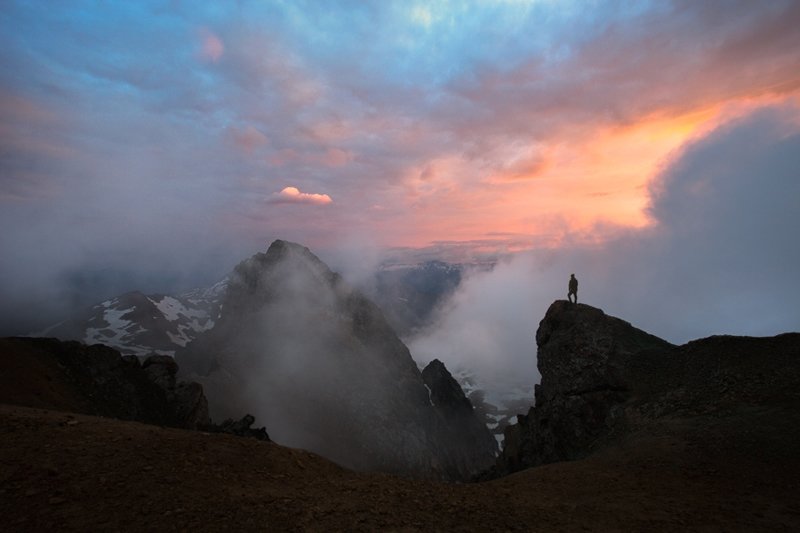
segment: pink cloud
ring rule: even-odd
[[[225,47],[221,39],[211,31],[205,28],[200,30],[201,42],[201,57],[206,60],[216,63],[221,58],[225,51]]]
[[[288,148],[284,148],[272,154],[268,159],[268,163],[273,166],[283,166],[295,161],[298,160],[299,156],[295,150]]]
[[[334,148],[327,151],[323,161],[328,167],[340,167],[346,165],[354,159],[354,156],[351,152]]]
[[[301,192],[297,187],[288,186],[277,193],[273,193],[270,203],[286,203],[301,204],[324,205],[332,203],[331,197],[327,194],[307,193]]]
[[[233,143],[239,148],[248,154],[260,147],[269,144],[269,138],[257,129],[252,126],[248,126],[244,128],[233,128],[229,130]]]

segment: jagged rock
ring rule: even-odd
[[[179,426],[194,429],[210,423],[208,404],[201,385],[196,383],[176,382],[176,376],[179,367],[172,357],[161,355],[151,355],[142,364],[142,368],[150,380],[164,391],[167,400],[174,415],[176,422]]]
[[[77,412],[176,427],[193,429],[209,422],[207,403],[201,386],[195,383],[174,384],[177,367],[171,358],[149,358],[143,366],[134,358],[121,356],[117,350],[101,345],[87,346],[78,342],[44,338],[10,338],[0,340],[0,351],[6,372],[23,372],[26,380],[41,381],[38,387],[39,393],[34,397],[15,396],[10,393],[0,395],[0,402],[17,403],[39,407]],[[32,385],[28,389],[38,389]]]
[[[251,427],[255,421],[255,417],[247,413],[241,420],[227,419],[220,424],[210,425],[204,428],[211,432],[224,433],[245,437],[250,437],[265,441],[269,441],[270,439],[266,431],[265,427],[255,428]]]
[[[497,442],[485,424],[476,416],[472,404],[456,381],[441,361],[434,359],[422,370],[422,377],[430,392],[430,399],[439,417],[440,433],[446,447],[451,450],[447,458],[450,462],[446,469],[453,471],[458,471],[462,479],[470,479],[489,467],[494,461],[497,450]]]
[[[621,411],[618,407],[630,397],[630,386],[624,376],[625,366],[633,355],[646,350],[664,350],[673,347],[669,343],[634,327],[627,322],[607,315],[599,309],[583,304],[573,304],[564,300],[553,302],[540,324],[536,336],[538,347],[537,364],[541,377],[541,384],[535,387],[535,406],[525,415],[519,415],[517,423],[506,428],[504,447],[497,464],[498,473],[506,473],[541,464],[579,458],[589,453],[593,444],[612,431]]]
[[[796,385],[800,380],[800,334],[793,333],[764,338],[717,336],[699,340],[677,347],[587,305],[556,301],[548,310],[537,331],[538,365],[542,378],[535,390],[535,404],[526,415],[518,415],[518,423],[505,430],[505,446],[494,467],[484,478],[496,477],[541,464],[581,458],[632,435],[661,434],[670,423],[679,420],[683,427],[693,427],[697,433],[714,433],[705,417],[729,417],[731,426],[737,427],[737,415],[744,419],[765,405],[789,405],[796,400]]]
[[[142,367],[150,380],[164,390],[169,392],[174,391],[176,383],[176,376],[178,368],[177,364],[172,357],[161,355],[151,355],[142,363]]]
[[[167,395],[176,418],[182,426],[191,429],[196,429],[201,427],[210,423],[208,402],[203,390],[202,385],[194,382],[180,382],[176,386],[171,396]]]
[[[471,443],[466,435],[458,446],[451,445],[437,412],[431,404],[418,367],[377,306],[347,284],[304,246],[279,240],[272,243],[266,253],[260,253],[239,264],[229,278],[227,290],[221,301],[222,315],[212,328],[176,355],[183,372],[202,384],[212,400],[213,418],[227,418],[242,412],[251,412],[266,423],[275,442],[313,451],[350,468],[460,479],[475,466],[462,464],[466,457],[462,449]]]
[[[473,408],[471,403],[464,394],[459,384],[452,376],[443,363],[436,358],[423,369],[422,374],[423,379],[430,391],[430,399],[434,406],[444,411],[456,413],[467,412],[471,412]]]

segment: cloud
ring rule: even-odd
[[[645,229],[605,228],[601,231],[617,235],[599,246],[586,244],[583,237],[566,238],[558,248],[536,250],[513,255],[490,272],[476,274],[466,279],[448,306],[444,308],[436,326],[410,343],[412,354],[419,360],[441,359],[451,368],[470,367],[486,375],[484,382],[506,382],[513,378],[530,383],[537,381],[534,331],[552,300],[566,299],[568,275],[574,271],[580,282],[579,299],[676,344],[715,334],[766,336],[800,329],[800,284],[796,283],[800,246],[796,233],[800,223],[800,180],[796,177],[800,162],[800,109],[795,106],[777,106],[757,111],[714,130],[677,152],[650,189],[650,211],[655,222]]]
[[[261,147],[269,144],[269,138],[256,128],[251,125],[247,126],[242,128],[232,128],[230,133],[232,141],[236,146],[247,154],[251,154],[256,150]]]
[[[301,192],[297,187],[287,186],[279,192],[273,194],[270,200],[271,203],[307,204],[318,205],[325,205],[329,204],[333,201],[330,196],[326,194],[310,193]]]
[[[345,150],[332,148],[327,150],[323,159],[323,163],[327,166],[332,167],[339,167],[344,166],[354,160],[354,154]]]
[[[200,31],[201,47],[201,57],[205,60],[214,63],[218,62],[222,57],[225,51],[225,47],[220,37],[206,28],[202,28]]]
[[[280,237],[302,242],[321,252],[367,227],[376,244],[388,248],[419,247],[427,257],[457,249],[459,257],[490,249],[499,253],[568,242],[566,235],[581,232],[596,244],[614,237],[619,225],[639,228],[647,223],[648,184],[672,151],[738,113],[798,96],[798,3],[616,3],[575,6],[538,2],[427,3],[414,21],[413,6],[390,2],[346,2],[333,9],[284,2],[198,3],[105,3],[101,9],[83,10],[70,3],[10,3],[0,19],[0,140],[3,156],[0,166],[0,237],[16,246],[3,258],[5,301],[16,288],[54,285],[63,271],[105,269],[105,258],[135,253],[155,258],[149,268],[168,270],[174,262],[203,266],[210,247],[230,250],[229,264]],[[305,191],[327,191],[336,183],[336,201],[330,209],[264,209],[264,202],[327,202]],[[287,176],[303,176],[297,194],[280,194]],[[75,252],[68,257],[59,246],[43,248],[34,243],[52,240]],[[7,310],[29,299],[22,289]]]

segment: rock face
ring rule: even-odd
[[[208,404],[201,385],[194,382],[176,382],[176,375],[179,367],[172,357],[160,355],[149,356],[143,363],[142,367],[150,380],[161,388],[165,395],[169,409],[180,422],[181,427],[195,429],[208,426],[210,422]]]
[[[430,399],[438,415],[439,432],[445,441],[444,447],[450,450],[447,459],[450,464],[446,467],[451,471],[458,471],[461,479],[469,479],[491,464],[489,458],[493,458],[497,452],[497,442],[492,434],[476,414],[470,401],[442,362],[433,359],[422,371],[422,377],[430,392]]]
[[[508,473],[536,465],[579,458],[589,453],[593,444],[611,431],[621,413],[620,405],[630,396],[630,388],[624,377],[623,368],[632,355],[647,349],[665,350],[673,346],[665,341],[635,328],[625,321],[606,315],[600,310],[584,304],[572,304],[564,300],[554,302],[548,310],[537,331],[538,358],[537,365],[541,375],[541,384],[535,386],[535,406],[525,415],[518,415],[518,423],[507,428],[505,434],[505,445],[498,462],[499,473]]]
[[[278,443],[311,450],[350,468],[460,478],[494,459],[491,454],[479,454],[467,461],[461,448],[453,446],[430,399],[417,366],[376,305],[345,283],[304,246],[276,240],[265,253],[260,253],[236,266],[221,303],[221,315],[213,328],[176,355],[182,369],[203,384],[211,400],[213,418],[226,418],[246,410],[265,422],[273,439]]]
[[[171,358],[159,356],[151,357],[141,364],[135,356],[122,357],[118,351],[102,345],[87,346],[74,340],[66,342],[45,338],[11,338],[0,340],[0,349],[4,378],[0,402],[13,403],[60,410],[64,410],[182,428],[193,429],[210,424],[207,403],[201,386],[196,383],[176,383],[175,376],[178,367]],[[15,394],[16,386],[14,382],[21,380],[28,382],[22,391],[36,390],[34,397],[26,393]]]
[[[715,434],[709,428],[719,426],[721,417],[732,427],[739,427],[737,416],[744,420],[755,410],[796,401],[796,385],[800,380],[800,334],[792,333],[770,338],[712,337],[695,341],[678,347],[635,328],[628,323],[587,305],[556,301],[548,310],[537,331],[538,365],[542,378],[535,388],[535,406],[525,415],[519,415],[517,424],[506,428],[505,446],[488,478],[543,464],[582,458],[610,443],[622,441],[631,435],[658,434],[677,420],[696,435]]]

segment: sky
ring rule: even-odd
[[[301,243],[342,269],[392,253],[456,260],[482,256],[516,257],[519,272],[536,277],[547,302],[562,295],[568,272],[576,271],[596,302],[649,323],[680,312],[684,325],[662,326],[676,340],[725,323],[732,332],[756,333],[800,328],[797,308],[786,296],[797,295],[800,156],[800,1],[577,2],[546,0],[420,1],[256,1],[6,2],[0,5],[0,332],[14,331],[80,304],[135,288],[155,292],[212,282],[278,237]],[[715,297],[756,303],[748,312],[722,312],[705,287],[710,276]],[[649,318],[655,301],[674,302],[657,317]],[[768,323],[752,328],[747,317]]]

